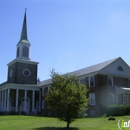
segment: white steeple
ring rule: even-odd
[[[26,13],[26,8],[25,11],[23,23],[21,35],[20,40],[17,45],[17,51],[16,58],[21,59],[30,60],[29,55],[30,46],[30,42],[28,41],[27,34],[27,28]]]

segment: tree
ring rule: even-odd
[[[52,87],[50,92],[46,94],[45,99],[47,106],[55,112],[56,116],[59,120],[67,122],[67,128],[69,128],[69,126],[79,115],[80,114],[86,110],[88,105],[88,100],[86,96],[87,90],[86,86],[80,83],[79,82],[78,78],[74,75],[67,74],[63,75],[59,74],[52,70],[51,74],[52,80]]]

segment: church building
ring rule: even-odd
[[[35,115],[39,112],[42,115],[51,115],[51,110],[46,106],[45,99],[45,95],[51,88],[51,83],[52,83],[51,79],[45,80],[37,83],[37,76],[38,62],[31,61],[29,56],[30,54],[30,43],[27,36],[27,30],[26,11],[25,11],[22,29],[20,40],[17,44],[16,58],[8,63],[8,73],[6,82],[0,84],[0,114],[9,114],[13,112],[16,113],[23,112],[29,115]],[[86,96],[89,97],[89,107],[86,111],[88,115],[92,116],[104,114],[102,113],[102,109],[114,104],[119,105],[130,105],[130,68],[128,64],[120,57],[114,59],[103,62],[95,65],[71,72],[68,74],[73,74],[77,76],[82,84],[85,84],[89,91]]]
[[[9,112],[13,111],[18,112],[19,110],[20,109],[26,113],[29,114],[30,112],[35,114],[38,111],[40,111],[40,85],[37,84],[37,76],[38,62],[32,61],[31,61],[29,56],[30,52],[30,45],[31,45],[27,37],[27,28],[26,13],[25,11],[24,17],[21,35],[19,42],[17,43],[17,47],[16,58],[9,63],[8,64],[8,72],[7,81],[4,83],[0,85],[0,111],[3,112]]]

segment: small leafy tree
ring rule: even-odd
[[[67,122],[67,128],[69,128],[69,126],[81,113],[82,112],[86,111],[88,104],[88,100],[86,96],[87,91],[88,91],[85,85],[81,84],[78,79],[75,75],[71,75],[67,74],[63,75],[57,73],[53,71],[51,72],[52,80],[52,88],[50,92],[48,93],[47,93],[45,98],[47,106],[54,111],[56,115],[59,120]]]

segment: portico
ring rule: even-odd
[[[26,113],[27,114],[31,113],[36,114],[39,110],[40,112],[40,105],[41,107],[40,101],[41,103],[40,94],[40,87],[37,86],[39,85],[24,85],[24,88],[23,85],[13,84],[7,84],[1,87],[3,88],[0,91],[0,112],[5,112],[9,113],[10,112],[14,112],[18,113],[21,109],[21,111]]]

